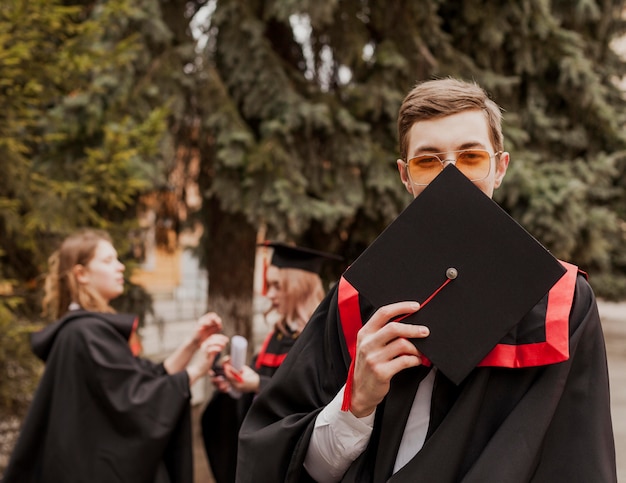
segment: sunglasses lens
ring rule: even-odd
[[[433,155],[423,155],[410,159],[408,162],[408,170],[411,180],[415,183],[421,185],[428,185],[442,170],[442,164],[439,158]]]
[[[485,178],[489,175],[491,163],[491,158],[489,152],[482,150],[467,150],[458,153],[458,156],[456,162],[456,167],[468,178],[473,181],[481,180]]]

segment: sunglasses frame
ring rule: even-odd
[[[409,181],[416,186],[427,186],[432,180],[427,183],[417,183],[412,179],[409,167],[409,163],[414,159],[425,157],[434,157],[440,161],[441,169],[433,178],[434,179],[445,167],[446,163],[456,165],[460,153],[473,152],[482,152],[487,154],[489,159],[489,169],[486,175],[480,178],[469,179],[472,181],[481,181],[487,178],[491,172],[491,160],[500,156],[504,151],[499,151],[493,154],[489,153],[486,149],[464,149],[462,150],[452,151],[445,153],[427,153],[418,155],[408,159],[407,161],[402,161],[405,167]],[[455,154],[454,158],[441,159],[440,155],[444,155],[445,154]]]

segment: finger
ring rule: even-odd
[[[419,310],[420,306],[419,302],[409,301],[404,302],[400,302],[383,306],[377,310],[363,327],[360,331],[374,332],[382,328],[391,320],[400,316],[413,313]]]
[[[225,374],[226,376],[229,380],[233,380],[240,383],[244,381],[243,374],[244,371],[239,371],[234,368],[231,363],[228,363],[224,365]]]
[[[221,325],[210,324],[206,324],[200,323],[200,324],[197,328],[196,332],[200,334],[202,334],[206,337],[207,337],[213,334],[218,333],[222,330]]]
[[[401,322],[389,322],[384,326],[374,331],[370,330],[365,330],[368,324],[366,324],[357,336],[357,346],[366,352],[371,354],[384,347],[396,339],[414,339],[427,337],[430,333],[428,327],[421,325],[414,325]]]
[[[377,405],[388,392],[390,382],[395,375],[404,370],[412,367],[416,367],[422,364],[422,358],[411,355],[402,355],[384,364],[379,365],[374,368],[376,370],[368,370],[366,374],[361,374],[357,381],[356,371],[353,389],[360,392],[365,400],[369,400],[371,405]]]
[[[224,345],[222,344],[209,344],[211,345],[207,345],[204,349],[205,354],[210,357],[215,355],[220,352],[224,349]]]
[[[389,363],[397,358],[405,356],[410,357],[421,358],[421,354],[414,344],[407,338],[400,337],[392,338],[387,344],[381,345],[379,340],[381,331],[368,339],[358,348],[356,364],[356,372],[366,371],[359,378],[365,376],[374,375],[382,381],[387,381],[387,378],[393,376],[395,369],[390,373],[386,367]]]
[[[204,352],[211,352],[217,349],[222,350],[224,346],[224,345],[219,343],[215,341],[208,344],[203,344],[202,348]]]
[[[243,377],[238,373],[233,371],[228,375],[231,376],[236,382],[240,383],[243,383],[244,381]]]
[[[200,325],[207,327],[217,327],[221,328],[222,324],[222,321],[220,316],[213,312],[210,312],[200,317],[199,321]]]
[[[236,369],[235,369],[231,362],[232,361],[227,361],[223,363],[224,370],[227,375],[230,375],[235,374],[239,375],[243,372]]]
[[[226,345],[227,342],[224,341],[219,339],[209,338],[202,343],[201,348],[203,350],[207,350],[207,348],[211,347],[212,349],[216,347],[220,347],[220,351],[224,349]]]
[[[231,387],[231,386],[228,382],[224,381],[223,381],[218,385],[216,386],[220,392],[224,392],[225,393],[229,391]]]
[[[228,337],[223,334],[214,334],[209,337],[203,342],[203,347],[212,344],[218,344],[223,345],[225,346],[228,342]]]
[[[384,361],[389,361],[403,355],[409,355],[418,357],[421,356],[419,351],[414,344],[407,339],[403,338],[397,338],[386,345],[382,351],[382,357]]]
[[[389,379],[398,373],[405,369],[418,366],[422,364],[422,359],[420,356],[410,355],[401,355],[392,360],[386,365],[386,369],[389,373]]]
[[[355,370],[355,384],[357,379],[369,379],[373,379],[382,384],[388,385],[392,377],[397,373],[404,369],[422,364],[422,358],[415,350],[411,352],[402,352],[400,348],[395,352],[394,357],[386,357],[382,360],[375,361],[376,358],[367,358],[361,366]],[[356,372],[361,374],[357,377]],[[410,349],[405,347],[409,351]]]
[[[422,325],[416,325],[400,322],[390,322],[379,331],[386,333],[390,340],[396,338],[403,338],[407,339],[424,338],[430,335],[429,327]]]
[[[227,337],[218,337],[218,335],[214,335],[206,340],[202,345],[201,348],[206,354],[213,354],[221,352],[225,347],[227,343]]]

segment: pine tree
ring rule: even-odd
[[[137,224],[136,208],[140,194],[163,184],[174,157],[171,132],[175,132],[175,120],[184,116],[185,64],[194,60],[193,44],[185,29],[180,43],[163,19],[167,17],[156,0],[135,1],[119,0],[80,3],[43,0],[11,0],[0,5],[0,156],[3,174],[0,178],[0,368],[0,415],[24,411],[39,366],[28,355],[26,334],[33,329],[29,322],[39,321],[39,295],[47,258],[60,239],[78,227],[88,226],[106,229],[111,233],[121,256],[125,259],[129,244],[128,231]],[[188,22],[181,7],[178,20],[186,27]]]
[[[396,116],[403,97],[416,81],[449,75],[479,82],[505,109],[505,142],[513,158],[504,184],[495,199],[558,257],[570,260],[589,272],[597,294],[622,298],[626,288],[626,162],[624,154],[624,96],[617,84],[625,75],[625,63],[610,47],[624,32],[622,0],[523,0],[507,3],[494,0],[438,0],[379,2],[363,0],[175,0],[43,1],[8,0],[0,5],[0,266],[0,333],[16,338],[23,328],[16,321],[37,313],[37,292],[46,257],[57,240],[79,225],[109,228],[124,253],[139,194],[164,184],[175,161],[200,161],[199,181],[204,202],[198,218],[206,228],[200,254],[211,275],[209,302],[223,298],[236,308],[251,305],[253,252],[259,227],[267,227],[267,238],[282,239],[343,254],[347,262],[353,261],[409,201],[397,178]],[[204,44],[195,44],[189,22],[199,10],[212,12],[205,22],[195,26],[205,32]],[[233,309],[234,324],[245,324],[245,310]],[[328,271],[337,276],[337,265]]]
[[[591,273],[591,281],[602,296],[616,297],[626,288],[624,242],[624,98],[615,81],[624,75],[624,63],[609,46],[623,31],[623,2],[525,0],[520,2],[475,1],[369,2],[360,0],[307,2],[217,0],[208,30],[209,39],[204,54],[206,68],[215,71],[228,114],[217,119],[213,114],[204,118],[215,148],[207,159],[211,174],[204,179],[204,191],[221,220],[233,215],[253,226],[267,225],[269,236],[340,252],[350,261],[360,253],[408,201],[398,182],[395,162],[397,151],[395,120],[401,99],[415,82],[434,77],[454,76],[479,82],[505,109],[505,139],[512,156],[510,171],[495,199],[557,256],[575,262]],[[213,237],[211,251],[220,251],[228,241]]]

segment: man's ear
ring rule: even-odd
[[[74,275],[79,284],[84,284],[89,282],[89,277],[85,266],[80,264],[76,264],[72,269],[72,272]]]
[[[400,159],[397,160],[397,165],[401,180],[408,192],[413,196],[415,196],[413,189],[413,185],[409,179],[406,165],[404,161]]]
[[[494,182],[494,189],[499,188],[502,182],[507,170],[510,160],[510,156],[508,152],[503,152],[499,157],[496,163],[496,170]]]

